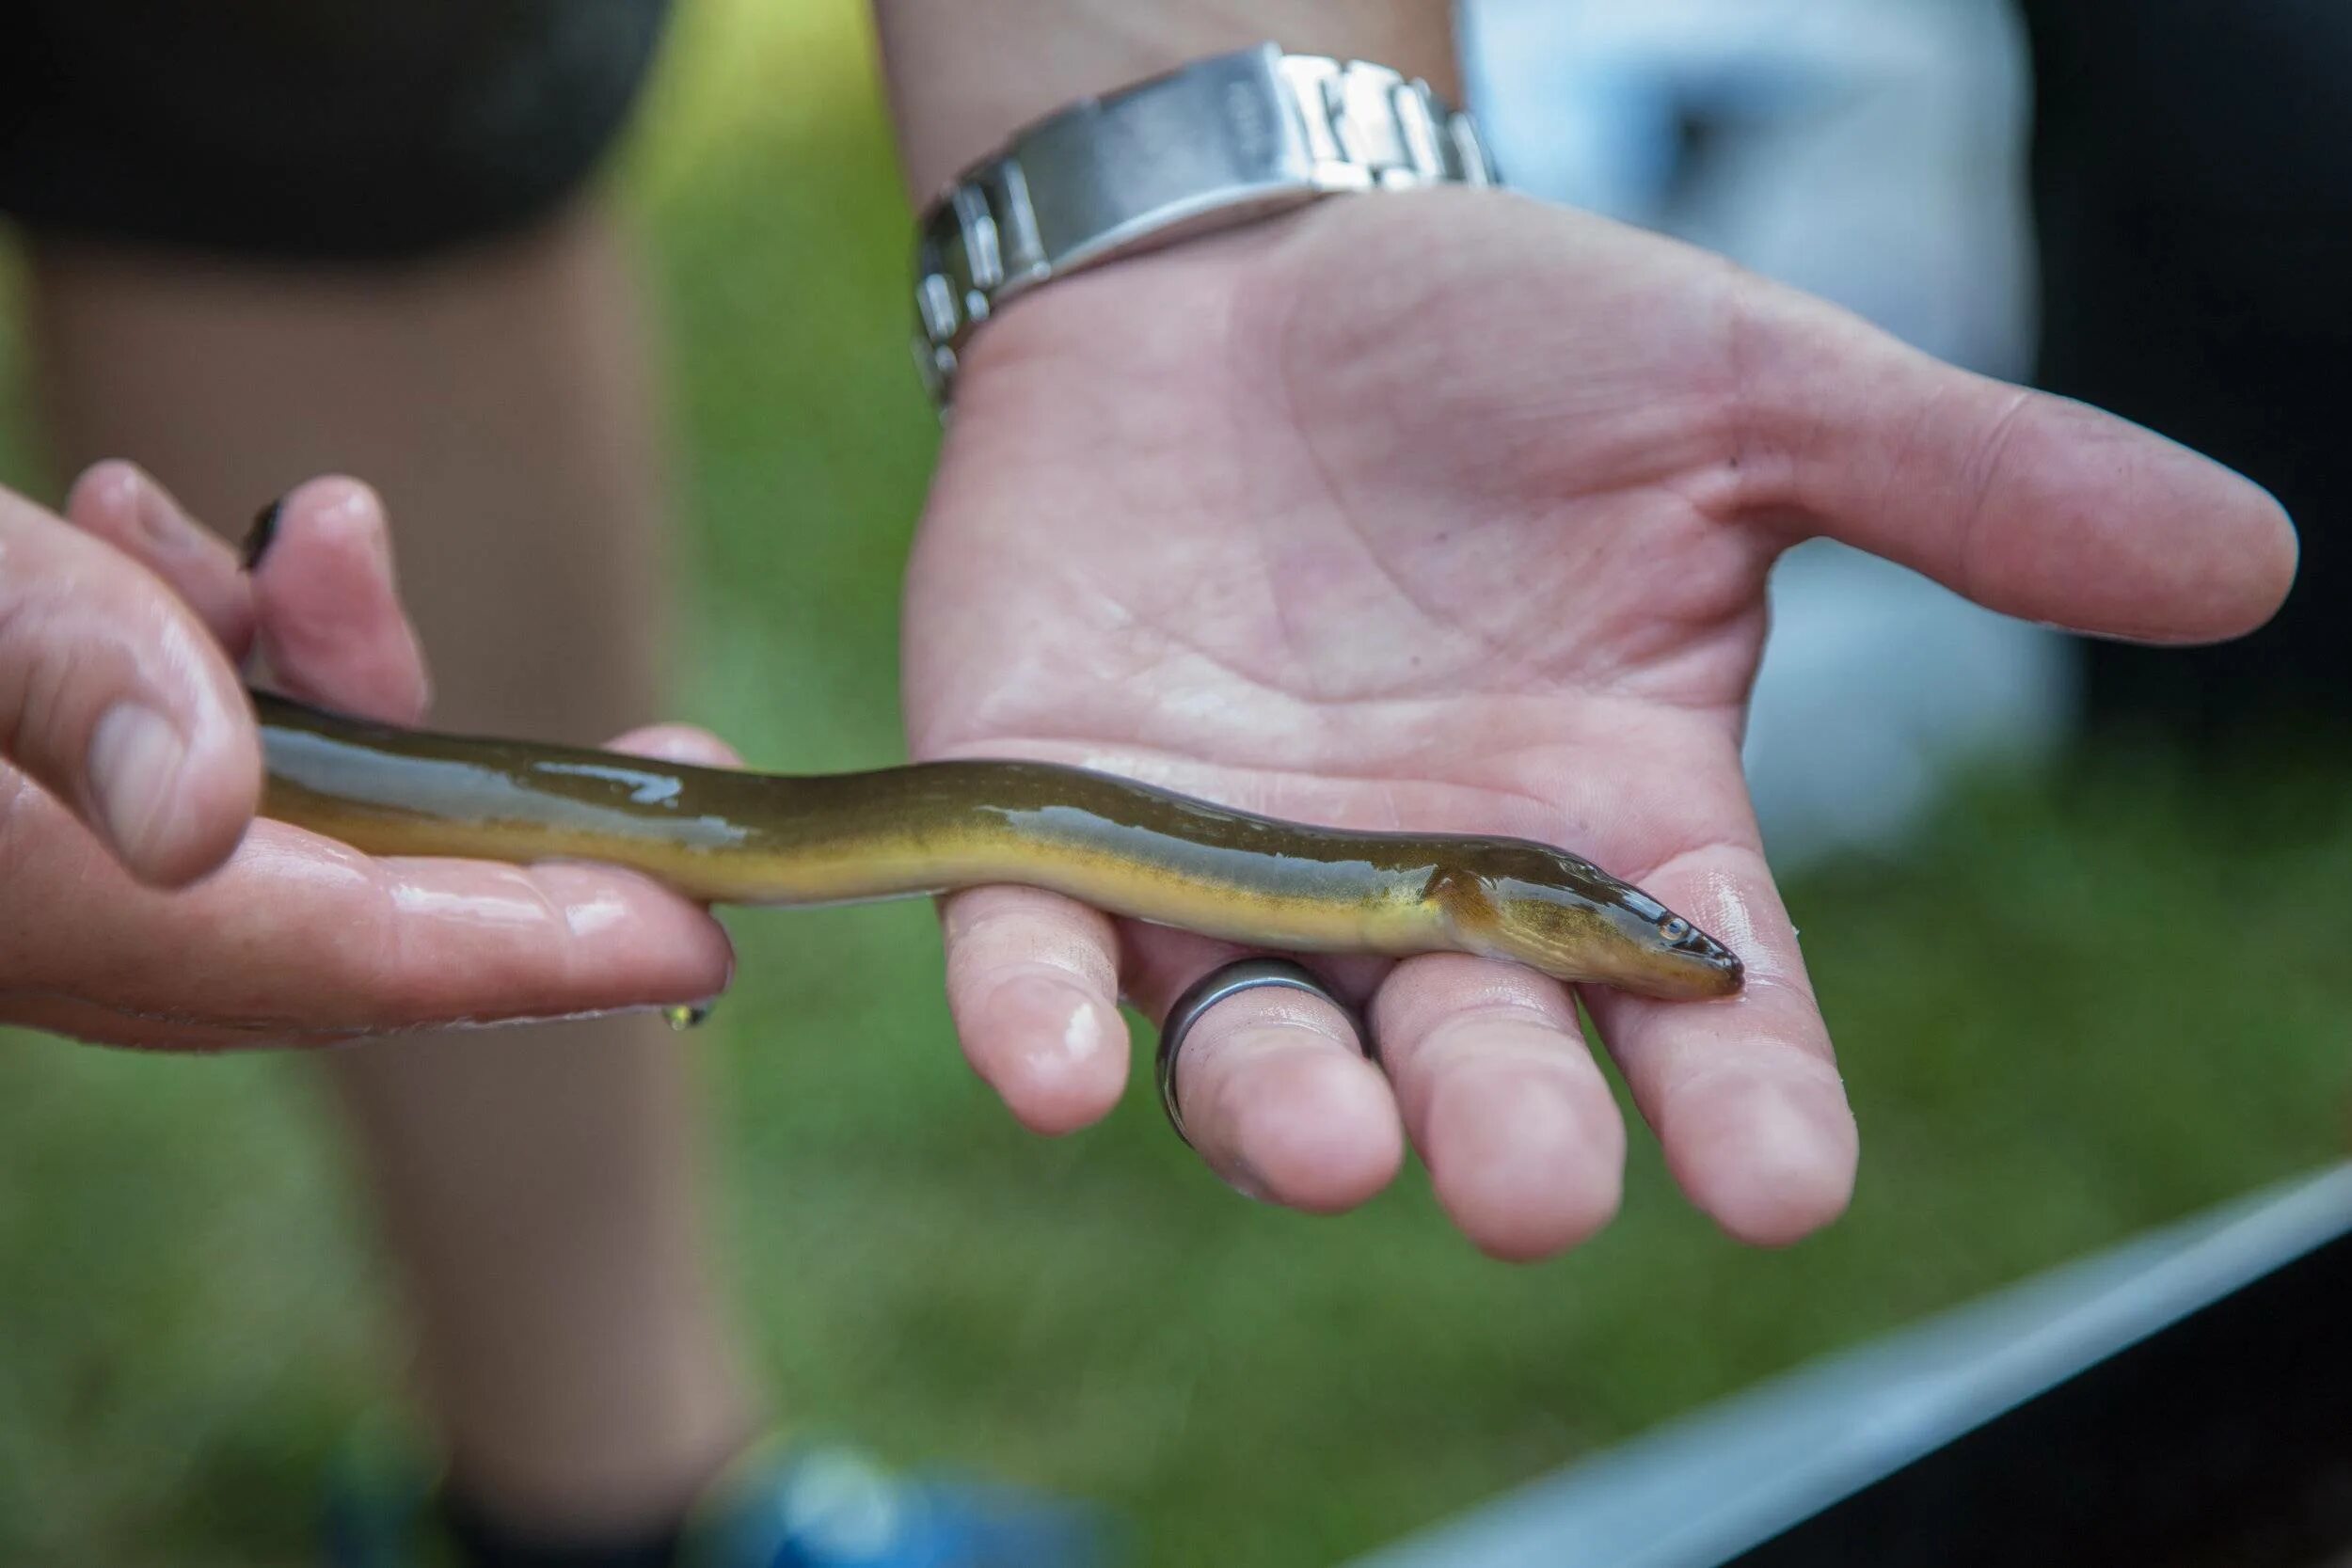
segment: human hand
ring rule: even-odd
[[[250,659],[289,694],[391,721],[415,722],[427,704],[422,657],[395,595],[384,515],[372,492],[347,480],[314,480],[284,501],[273,543],[251,573],[138,469],[108,462],[78,481],[62,518],[0,491],[0,1022],[115,1045],[196,1050],[322,1042],[402,1030],[555,1017],[699,1000],[724,989],[732,957],[723,930],[702,910],[628,872],[585,866],[513,867],[461,861],[371,858],[289,825],[253,817],[262,774],[259,740],[236,666]],[[652,755],[730,764],[732,753],[701,733],[664,726],[613,743]]]
[[[1735,1238],[1781,1244],[1833,1219],[1851,1195],[1858,1138],[1794,933],[1764,859],[1739,760],[1747,697],[1765,637],[1766,571],[1785,547],[1825,533],[1917,569],[1994,610],[2092,633],[2184,642],[2242,635],[2274,611],[2294,575],[2294,531],[2259,488],[2204,459],[2105,414],[1952,370],[1836,310],[1678,244],[1497,192],[1428,191],[1357,198],[1059,281],[1006,309],[972,343],[907,586],[906,701],[917,756],[1030,755],[1115,771],[1239,807],[1327,825],[1524,835],[1590,857],[1725,940],[1747,963],[1744,992],[1725,1003],[1669,1004],[1591,987],[1581,996],[1685,1193]],[[1391,963],[1308,961],[1365,1005],[1384,1067],[1368,1064],[1340,1012],[1292,991],[1255,991],[1216,1005],[1190,1034],[1177,1077],[1189,1137],[1213,1167],[1243,1189],[1313,1212],[1359,1204],[1391,1179],[1409,1135],[1454,1222],[1492,1255],[1534,1259],[1591,1235],[1617,1206],[1625,1132],[1565,988],[1526,970],[1447,954]],[[983,889],[946,902],[949,999],[971,1062],[1027,1126],[1067,1132],[1104,1115],[1123,1088],[1128,1058],[1113,1003],[1122,991],[1152,1017],[1232,950],[1025,890]]]

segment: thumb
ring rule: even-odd
[[[258,803],[262,773],[259,746],[244,694],[227,658],[192,611],[160,579],[127,557],[12,493],[0,489],[0,754],[79,815],[133,875],[149,883],[178,886],[210,872],[236,847]]]
[[[1766,511],[1794,512],[1806,527],[1920,571],[1989,609],[2076,631],[2157,642],[2196,643],[2241,636],[2261,626],[2281,604],[2296,572],[2296,533],[2280,504],[2250,480],[2147,430],[2088,406],[1957,370],[1825,304],[1770,285],[1756,286],[1737,310],[1742,489]]]

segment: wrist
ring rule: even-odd
[[[1371,60],[1426,81],[1455,103],[1460,97],[1449,0],[1269,0],[1246,7],[1216,0],[1178,0],[1147,7],[1124,0],[875,0],[883,61],[907,183],[918,204],[1027,123],[1073,101],[1102,93],[1204,57],[1274,39],[1289,50]]]
[[[1258,222],[1327,198],[1439,184],[1490,185],[1497,176],[1471,122],[1428,86],[1385,65],[1285,53],[1278,42],[1263,42],[1081,101],[1024,128],[995,154],[972,166],[923,213],[916,249],[914,351],[931,396],[945,412],[968,343],[1000,310],[1041,286],[1184,240]]]

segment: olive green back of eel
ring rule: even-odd
[[[255,692],[267,769],[262,813],[375,854],[456,856],[516,863],[559,859],[602,862],[637,870],[699,901],[764,905],[815,905],[936,894],[977,885],[1017,884],[1059,892],[1106,911],[1272,950],[1398,955],[1455,950],[1519,962],[1557,977],[1681,1000],[1729,995],[1741,987],[1741,963],[1722,944],[1639,890],[1573,855],[1520,839],[1333,831],[1253,816],[1080,768],[1026,761],[943,761],[837,775],[783,776],[691,767],[592,750],[436,734],[366,722]]]

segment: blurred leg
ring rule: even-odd
[[[437,722],[591,742],[659,715],[661,495],[631,277],[606,222],[576,210],[516,238],[391,271],[272,270],[56,242],[33,246],[32,301],[45,410],[65,464],[120,454],[150,467],[215,525],[233,529],[300,478],[332,469],[366,478],[387,498],[409,599],[435,666]],[[425,1395],[465,1490],[519,1523],[623,1528],[676,1510],[740,1444],[749,1423],[707,1285],[696,1220],[686,1044],[658,1022],[632,1020],[498,1035],[387,1041],[330,1060],[417,1319]]]

